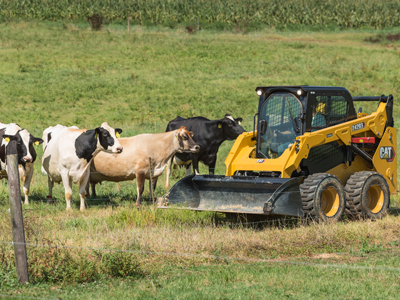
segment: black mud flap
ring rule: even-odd
[[[177,182],[158,202],[160,208],[176,207],[194,210],[227,212],[234,213],[273,215],[304,216],[300,194],[298,177],[289,179],[239,176],[199,175],[190,175]]]

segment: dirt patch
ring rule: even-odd
[[[328,259],[333,258],[337,259],[341,257],[340,256],[336,254],[332,253],[321,253],[323,254],[318,254],[311,257],[314,259]]]
[[[369,37],[364,39],[365,42],[376,43],[383,43],[388,41],[391,42],[399,41],[400,39],[400,33],[395,34],[389,33],[386,35],[380,34],[378,35]]]
[[[400,39],[400,33],[394,34],[393,35],[390,33],[388,33],[386,37],[389,41],[399,41]]]

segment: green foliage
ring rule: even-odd
[[[18,286],[19,285],[18,281],[18,277],[16,271],[15,265],[12,260],[5,262],[3,262],[0,266],[0,287],[9,288],[14,288]]]
[[[28,261],[29,265],[29,273],[31,281],[36,282],[63,283],[76,283],[87,282],[95,280],[99,276],[98,267],[95,261],[91,260],[87,257],[88,251],[81,251],[75,257],[71,255],[72,250],[61,247],[50,247],[51,243],[49,241],[49,247],[31,247],[29,253]]]
[[[121,252],[111,252],[107,253],[101,252],[97,252],[98,258],[99,256],[101,260],[100,265],[100,269],[102,273],[108,275],[113,278],[123,277],[124,278],[141,278],[144,274],[136,260],[137,260],[133,254]]]
[[[305,1],[301,0],[284,1],[274,0],[249,0],[245,1],[235,0],[189,0],[179,0],[175,1],[157,0],[150,1],[140,0],[61,0],[57,1],[41,0],[12,1],[0,0],[0,19],[17,18],[48,20],[83,20],[94,15],[101,15],[109,22],[119,22],[131,16],[133,24],[144,25],[162,25],[167,27],[174,28],[179,24],[186,26],[196,26],[198,19],[202,28],[222,30],[231,29],[242,31],[254,30],[263,27],[275,27],[281,30],[300,30],[307,26],[319,30],[328,30],[336,28],[360,28],[367,27],[374,28],[395,27],[400,25],[400,0],[381,1],[377,0],[338,1],[330,0],[326,1],[316,0]]]
[[[160,226],[164,226],[181,228],[188,226],[212,226],[216,221],[216,212],[200,212],[187,210],[171,209],[157,209],[155,206],[147,205],[138,210],[135,206],[119,209],[110,216],[106,218],[107,225],[111,228],[137,227]]]
[[[28,254],[29,273],[30,281],[34,283],[54,283],[65,284],[90,282],[100,278],[116,278],[120,277],[129,278],[140,278],[144,274],[140,267],[136,257],[131,253],[117,252],[92,251],[83,249],[72,249],[62,246],[59,241],[47,241],[44,246],[36,247],[28,247]],[[10,262],[13,258],[0,268],[0,287],[2,282],[8,285],[13,284],[15,277],[15,268]],[[57,248],[51,245],[58,242]]]
[[[359,254],[360,256],[364,256],[367,254],[374,252],[382,251],[383,249],[383,248],[382,244],[373,244],[371,245],[366,238],[360,237],[361,242],[361,246],[359,250]]]

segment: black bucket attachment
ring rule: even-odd
[[[303,217],[304,215],[299,187],[299,178],[293,178],[288,179],[280,178],[273,178],[242,176],[197,175],[190,175],[177,182],[159,201],[160,208],[176,207],[204,211],[214,211],[234,213],[254,214],[271,215],[269,214],[296,216]]]

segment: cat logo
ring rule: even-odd
[[[394,159],[395,154],[394,151],[393,147],[380,147],[380,158],[382,159],[386,159],[387,162],[392,162]]]
[[[365,123],[363,122],[361,123],[357,123],[359,124],[352,125],[352,131],[354,131],[362,129],[365,127]]]

